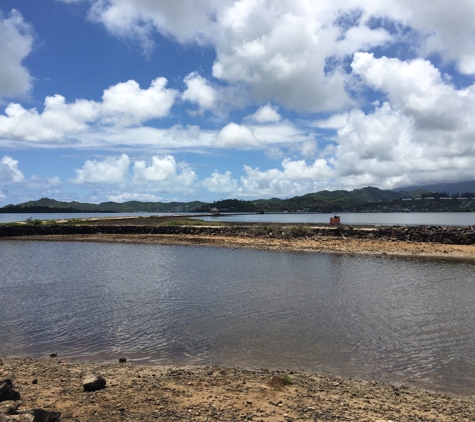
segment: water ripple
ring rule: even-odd
[[[113,358],[124,354],[141,362],[167,363],[186,362],[211,362],[234,365],[303,369],[360,377],[374,377],[463,393],[475,387],[475,285],[474,264],[373,257],[254,251],[155,245],[95,244],[33,242],[0,242],[0,354],[8,356],[46,356],[55,350],[63,357],[87,359]]]

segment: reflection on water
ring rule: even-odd
[[[406,225],[415,226],[419,225],[436,226],[468,226],[475,225],[475,212],[433,213],[339,213],[341,219],[341,223],[347,225],[377,225],[381,226],[394,225]],[[207,221],[241,222],[246,223],[254,222],[261,223],[296,223],[319,224],[329,224],[329,219],[335,214],[305,213],[270,213],[266,214],[245,214],[229,215],[223,214],[219,217],[198,217]]]
[[[154,363],[205,362],[237,366],[299,369],[358,377],[371,377],[464,393],[475,387],[475,291],[474,264],[468,263],[320,254],[276,252],[181,246],[38,242],[0,242],[0,354],[8,356],[45,356],[56,350],[61,357],[107,359],[122,355]]]

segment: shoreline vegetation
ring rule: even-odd
[[[433,392],[397,384],[391,385],[369,380],[358,380],[301,372],[204,366],[176,366],[172,367],[113,362],[104,363],[63,360],[54,353],[49,359],[17,359],[9,357],[0,360],[0,378],[10,378],[21,395],[22,404],[19,409],[38,408],[63,412],[60,421],[239,421],[243,420],[271,422],[284,421],[360,421],[383,422],[408,421],[471,421],[475,412],[475,399],[471,390],[464,396]],[[413,258],[452,259],[475,261],[475,228],[409,227],[390,227],[378,228],[369,226],[330,228],[326,226],[295,224],[241,225],[170,217],[95,218],[40,222],[35,224],[0,224],[0,241],[73,241],[187,245],[239,248],[253,248],[274,251],[294,251],[316,253],[338,253]],[[107,382],[106,388],[93,392],[83,392],[82,380],[90,373],[103,375]],[[6,415],[3,420],[19,420]]]

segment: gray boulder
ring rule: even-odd
[[[100,375],[88,374],[85,378],[83,382],[83,387],[84,391],[88,391],[89,392],[99,390],[105,388],[106,384],[106,380]]]

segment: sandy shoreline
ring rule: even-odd
[[[313,239],[298,238],[284,239],[260,237],[192,235],[180,234],[175,235],[165,234],[140,234],[136,235],[106,234],[81,235],[75,234],[73,235],[44,235],[3,238],[0,240],[23,241],[72,241],[152,244],[185,245],[194,245],[267,250],[295,251],[321,253],[333,253],[375,255],[401,257],[462,260],[475,261],[475,245],[456,245],[422,242],[396,241],[377,239],[364,239],[327,237],[323,236]]]
[[[233,421],[241,420],[264,421],[369,421],[373,422],[418,421],[475,421],[475,403],[474,392],[468,391],[465,397],[430,392],[414,388],[298,372],[286,372],[294,383],[277,389],[271,383],[272,378],[283,374],[262,370],[250,370],[210,366],[172,367],[109,363],[105,364],[64,361],[54,359],[3,359],[0,363],[0,378],[12,378],[16,388],[22,395],[22,408],[40,408],[62,411],[61,421]],[[91,235],[49,235],[1,238],[6,241],[60,241],[105,242],[141,244],[192,245],[237,248],[250,248],[273,251],[294,251],[316,253],[333,253],[396,257],[475,261],[475,245],[453,245],[403,241],[328,237],[280,239],[262,237],[194,235],[179,234],[173,235],[127,235],[98,233]],[[93,393],[83,392],[81,380],[89,373],[101,374],[107,379],[107,388]]]
[[[12,378],[16,390],[20,392],[22,402],[20,409],[35,408],[62,411],[61,421],[236,421],[246,420],[271,422],[284,421],[364,421],[379,422],[402,421],[472,421],[475,414],[475,400],[473,396],[462,397],[436,393],[398,385],[387,385],[372,381],[356,380],[297,372],[273,372],[263,369],[251,370],[211,366],[175,367],[133,365],[128,363],[81,363],[52,358],[48,359],[3,359],[0,363],[0,378]],[[106,388],[95,392],[83,392],[82,381],[88,373],[101,374],[107,381]],[[283,386],[282,377],[293,383]]]

